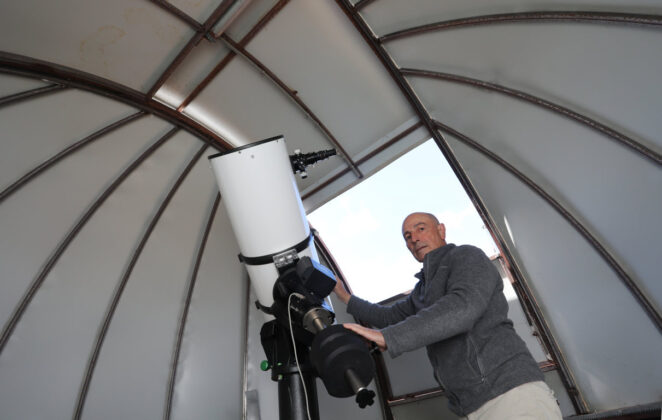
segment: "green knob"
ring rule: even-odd
[[[271,367],[268,361],[269,360],[263,360],[260,365],[260,369],[263,371],[266,371],[270,369]]]

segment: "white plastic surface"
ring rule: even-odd
[[[295,181],[283,136],[259,144],[209,159],[242,254],[246,257],[259,257],[281,252],[292,248],[309,236],[310,230]],[[270,306],[273,302],[272,291],[273,285],[278,276],[275,266],[271,263],[263,265],[246,265],[258,298],[263,305]],[[300,254],[306,255],[318,260],[309,248]]]

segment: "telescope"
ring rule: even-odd
[[[320,377],[328,393],[335,397],[354,397],[361,408],[373,404],[375,393],[367,388],[375,374],[375,366],[368,346],[361,337],[335,323],[335,314],[327,299],[337,281],[333,273],[320,263],[313,242],[313,238],[294,177],[296,173],[305,179],[307,167],[334,155],[335,149],[305,154],[298,151],[289,157],[283,136],[276,136],[208,157],[240,249],[239,259],[245,266],[257,299],[256,306],[264,313],[267,320],[260,329],[261,342],[267,359],[260,368],[271,371],[271,379],[278,383],[279,420],[319,420],[315,377]]]

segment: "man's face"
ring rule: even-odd
[[[437,222],[427,214],[415,213],[408,216],[403,223],[402,232],[408,248],[417,261],[423,262],[425,254],[446,244],[445,239],[445,228],[443,224]]]

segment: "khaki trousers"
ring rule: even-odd
[[[547,386],[545,382],[538,381],[521,385],[487,402],[477,410],[469,414],[465,419],[468,420],[559,420],[563,418],[552,390]]]

